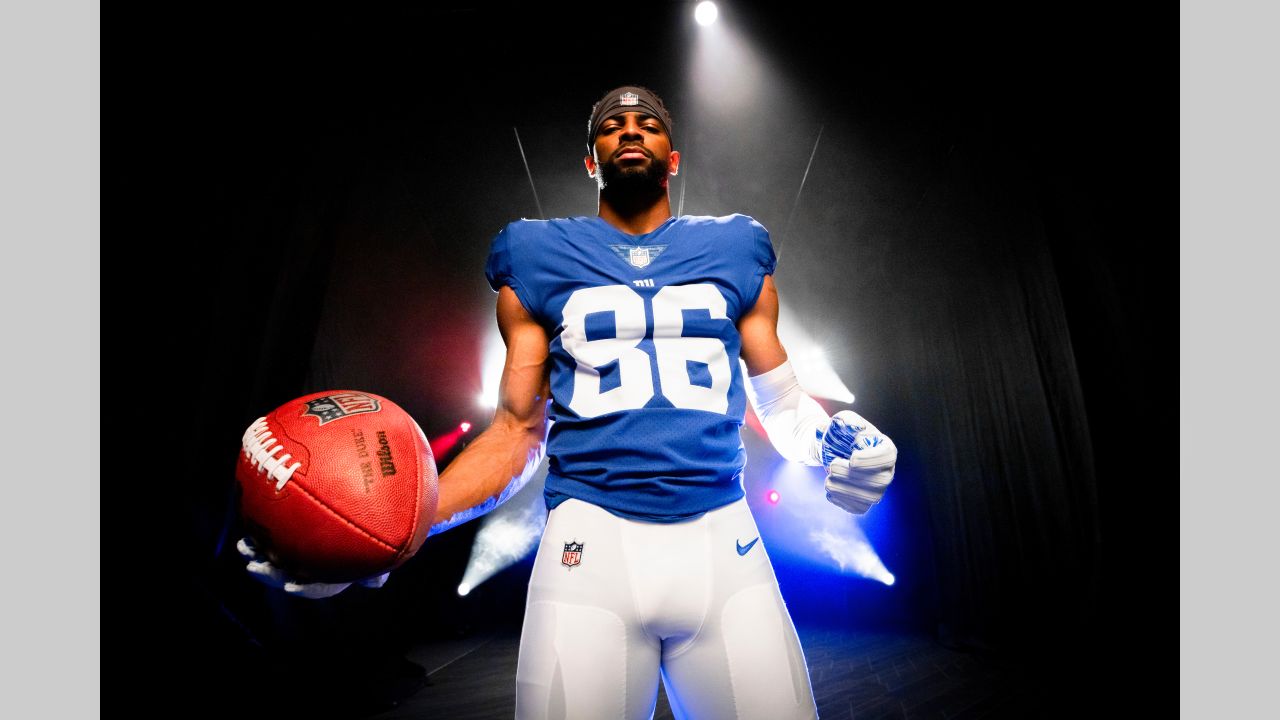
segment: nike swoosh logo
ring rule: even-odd
[[[757,535],[757,537],[744,546],[739,541],[735,541],[738,555],[743,556],[752,549],[752,547],[758,542],[759,538]]]

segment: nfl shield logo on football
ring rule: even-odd
[[[647,247],[636,247],[630,249],[629,258],[629,263],[638,268],[643,268],[649,265],[651,261],[650,249]]]
[[[565,542],[562,557],[562,565],[572,568],[580,565],[583,549],[583,543],[576,542]]]
[[[633,106],[638,105],[639,97],[637,94],[630,92],[626,92],[619,97],[620,105],[625,106]]]
[[[379,400],[362,393],[354,392],[340,392],[310,400],[306,402],[307,407],[302,416],[310,415],[320,419],[319,425],[323,425],[346,416],[365,413],[377,412],[381,409]]]

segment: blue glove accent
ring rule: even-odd
[[[849,424],[844,418],[837,414],[831,421],[826,431],[822,437],[822,447],[821,454],[823,466],[828,468],[833,460],[838,458],[849,459],[854,450],[870,445],[859,446],[857,435],[864,430],[865,426]]]

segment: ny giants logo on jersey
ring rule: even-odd
[[[572,568],[580,565],[584,544],[574,541],[565,543],[561,561],[564,566],[568,568]]]
[[[617,244],[613,244],[609,247],[622,259],[638,269],[642,269],[649,266],[653,261],[657,259],[668,246],[664,245],[644,246],[636,246]]]
[[[307,409],[302,416],[310,415],[319,418],[319,424],[323,425],[350,415],[377,412],[381,409],[380,403],[377,399],[361,393],[348,392],[346,393],[337,393],[307,401]]]

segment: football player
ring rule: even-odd
[[[530,581],[517,673],[517,718],[651,718],[661,676],[676,717],[814,718],[816,711],[804,657],[742,488],[745,453],[740,434],[749,395],[773,445],[786,459],[827,468],[826,497],[849,512],[863,514],[881,498],[893,476],[897,449],[874,425],[849,410],[830,417],[800,387],[776,331],[780,301],[772,279],[776,259],[765,227],[748,216],[672,217],[667,182],[679,172],[680,154],[673,146],[673,120],[658,95],[643,87],[625,86],[608,92],[591,110],[584,165],[599,187],[598,216],[511,222],[493,240],[485,272],[497,296],[497,319],[507,350],[495,420],[440,474],[436,533],[487,512],[519,490],[546,453],[550,461],[545,492],[549,515]],[[295,584],[244,545],[254,575],[296,594],[322,598],[347,586]]]

